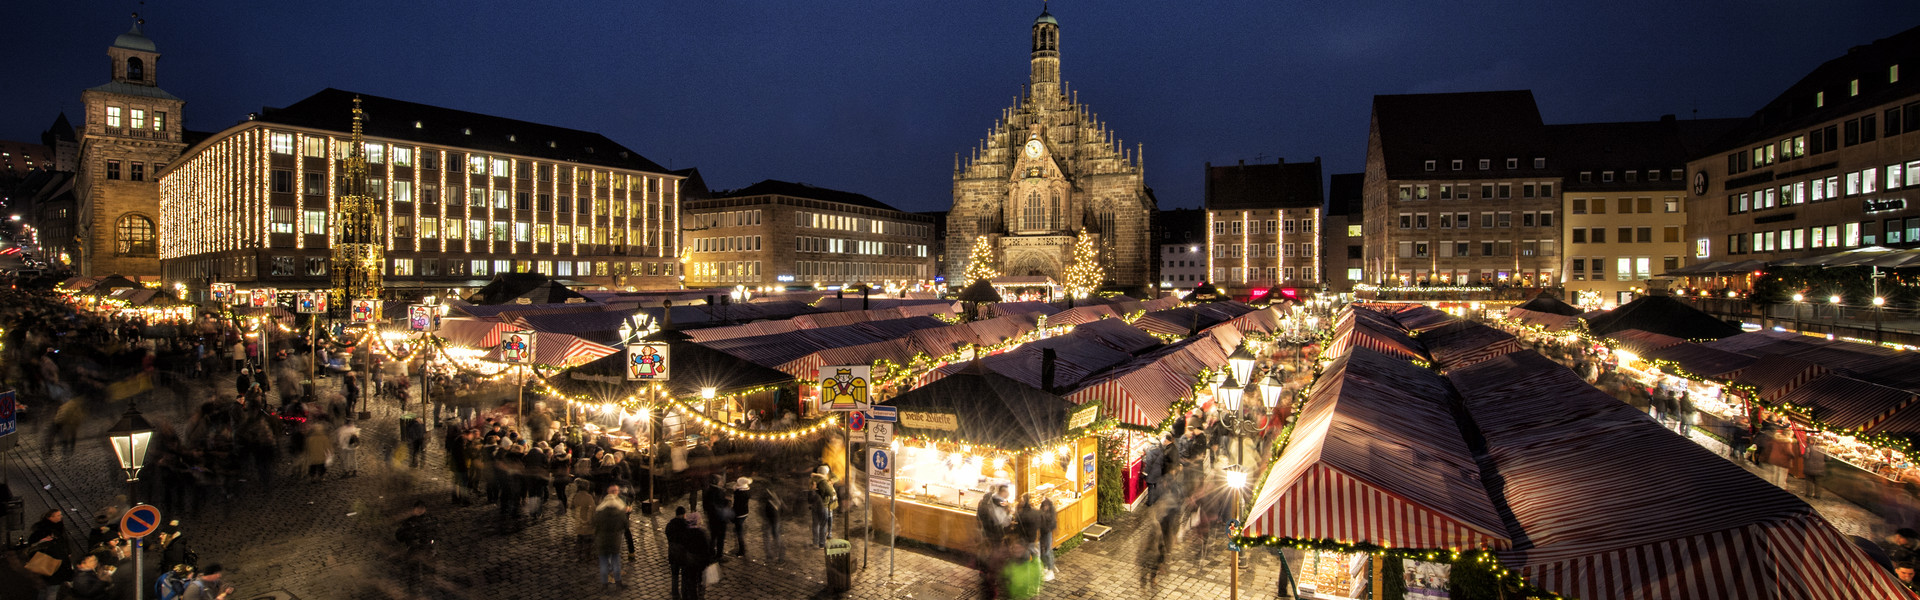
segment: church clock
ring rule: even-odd
[[[1043,145],[1041,141],[1037,139],[1033,139],[1026,143],[1024,150],[1025,155],[1030,158],[1036,158],[1040,156],[1043,150]]]

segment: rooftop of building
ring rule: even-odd
[[[1160,211],[1153,218],[1160,233],[1158,244],[1185,244],[1205,241],[1206,217],[1205,211],[1200,209],[1173,209]]]
[[[1771,141],[1817,124],[1846,116],[1903,98],[1920,95],[1920,71],[1895,75],[1897,65],[1905,65],[1907,70],[1920,70],[1920,26],[1850,49],[1845,54],[1821,64],[1747,118],[1736,128],[1703,149],[1698,155],[1722,152],[1762,141]],[[1855,80],[1859,87],[1857,95],[1852,92]]]
[[[1320,161],[1317,156],[1312,162],[1281,162],[1215,166],[1207,164],[1204,207],[1210,210],[1322,208],[1324,202]]]
[[[343,133],[350,130],[354,98],[360,98],[364,115],[365,136],[468,149],[480,152],[500,153],[654,173],[669,173],[664,167],[617,143],[602,134],[328,88],[284,108],[265,107],[253,120]]]
[[[1704,146],[1739,125],[1744,119],[1701,119],[1679,120],[1670,114],[1658,120],[1646,121],[1547,125],[1546,130],[1553,143],[1553,155],[1565,172],[1654,171],[1653,180],[1640,176],[1629,182],[1624,176],[1608,182],[1596,177],[1584,182],[1577,177],[1570,177],[1563,183],[1567,190],[1636,189],[1683,189],[1686,184],[1684,178],[1672,178],[1670,171],[1676,169],[1684,171],[1687,161]]]
[[[1373,99],[1373,117],[1378,131],[1388,179],[1504,178],[1559,175],[1549,154],[1552,149],[1531,90],[1512,90],[1456,93],[1379,95]],[[1535,158],[1549,158],[1547,169],[1534,168]],[[1507,158],[1518,159],[1518,167],[1512,170],[1505,167]],[[1462,170],[1451,169],[1451,160],[1462,160]],[[1425,168],[1426,161],[1435,161],[1436,168],[1430,171]],[[1490,161],[1487,169],[1478,168],[1482,158]]]
[[[739,198],[757,196],[777,195],[823,201],[896,212],[905,212],[863,194],[819,187],[804,183],[767,179],[737,190],[715,192],[714,198]]]

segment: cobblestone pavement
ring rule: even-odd
[[[189,545],[207,562],[221,562],[237,591],[230,600],[282,593],[306,600],[408,598],[552,599],[594,597],[663,599],[669,597],[664,538],[658,531],[668,518],[635,515],[637,555],[625,565],[630,589],[603,590],[595,582],[597,565],[572,535],[571,520],[550,503],[543,518],[509,532],[502,527],[493,505],[453,507],[437,443],[430,443],[426,469],[382,467],[381,450],[396,443],[398,410],[376,403],[373,419],[363,424],[360,476],[307,483],[295,476],[297,467],[286,457],[279,466],[280,480],[271,491],[247,488],[194,514],[180,515]],[[1230,557],[1217,537],[1210,550],[1197,558],[1191,542],[1182,545],[1156,589],[1141,589],[1135,557],[1147,533],[1130,514],[1111,534],[1057,557],[1058,578],[1044,587],[1041,598],[1227,598]],[[102,437],[114,418],[96,414],[83,430],[75,452],[45,456],[38,423],[22,428],[19,447],[7,455],[7,471],[16,493],[26,496],[29,515],[56,505],[69,511],[68,523],[87,523],[94,512],[124,496],[127,488]],[[786,519],[782,532],[788,559],[783,565],[765,562],[755,516],[749,519],[749,557],[722,564],[722,580],[710,589],[707,598],[826,598],[823,555],[805,547],[810,527],[803,517]],[[961,556],[935,549],[902,547],[895,556],[890,583],[884,546],[875,548],[846,597],[957,600],[979,597],[978,577]],[[395,519],[418,498],[440,522],[437,568],[409,592],[392,540]],[[1245,552],[1241,594],[1249,598],[1275,598],[1279,564],[1273,553],[1262,550]],[[176,390],[161,390],[142,404],[143,412],[165,419],[178,418],[185,404],[170,397],[206,398],[201,383]],[[131,598],[131,564],[120,570],[120,597]],[[16,590],[0,590],[0,600],[26,596]],[[863,554],[862,541],[854,542],[855,560]]]

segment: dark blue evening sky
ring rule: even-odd
[[[77,120],[81,89],[107,80],[106,46],[129,26],[128,13],[140,9],[163,56],[158,66],[161,87],[188,100],[184,123],[195,130],[221,130],[263,106],[286,106],[327,86],[599,132],[665,165],[700,167],[712,187],[734,189],[770,177],[859,192],[911,211],[949,207],[953,155],[971,149],[1026,80],[1028,27],[1041,8],[1039,1],[815,2],[716,0],[689,2],[314,2],[15,0],[0,12],[0,50],[15,65],[0,104],[0,139],[34,140],[61,109]],[[1325,160],[1328,173],[1362,170],[1371,95],[1532,88],[1548,122],[1643,120],[1669,113],[1704,117],[1745,116],[1818,64],[1855,46],[1920,24],[1920,2],[1900,0],[1634,0],[1603,2],[1347,1],[1343,2],[1062,0],[1051,9],[1062,24],[1062,74],[1126,145],[1144,144],[1147,177],[1165,209],[1199,205],[1204,162]]]

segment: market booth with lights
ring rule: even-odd
[[[1097,516],[1098,445],[1095,433],[1111,424],[1101,419],[1099,403],[1078,404],[983,368],[970,368],[904,393],[883,403],[899,410],[896,431],[895,496],[891,499],[872,495],[874,522],[879,531],[894,531],[899,537],[958,550],[974,550],[981,543],[976,511],[981,499],[1002,484],[1011,486],[1015,503],[1029,494],[1052,499],[1059,516],[1054,544],[1071,538],[1095,523]]]

